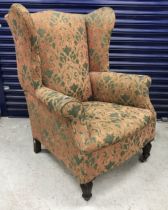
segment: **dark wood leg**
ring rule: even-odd
[[[139,159],[141,162],[145,162],[148,158],[150,155],[150,151],[152,147],[152,145],[150,141],[149,143],[148,143],[143,147],[143,151]]]
[[[34,151],[36,153],[42,152],[41,151],[41,144],[37,139],[33,139]]]
[[[86,201],[90,200],[91,196],[92,198],[92,192],[91,194],[93,184],[92,180],[91,182],[89,182],[85,184],[80,184],[82,191],[82,196]]]

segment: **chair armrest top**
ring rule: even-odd
[[[83,116],[84,109],[83,108],[82,103],[75,98],[65,95],[64,94],[51,89],[43,86],[43,87],[40,88],[36,90],[36,96],[39,100],[45,104],[46,104],[50,111],[53,111],[61,113],[64,117],[67,117],[71,119],[81,119]]]
[[[152,109],[153,111],[153,107],[150,101],[149,96],[149,89],[151,82],[151,78],[143,75],[127,74],[112,72],[91,72],[90,75],[93,92],[93,93],[95,100],[100,100],[100,101],[116,103],[123,105],[133,106],[141,108]]]

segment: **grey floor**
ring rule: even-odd
[[[85,202],[81,197],[81,190],[76,180],[63,165],[58,161],[49,153],[45,150],[38,154],[34,154],[32,147],[32,140],[29,119],[22,119],[0,118],[0,210],[57,210],[67,209],[71,210],[75,209],[90,210],[104,209],[117,210],[168,210],[168,124],[164,123],[157,123],[157,131],[156,140],[153,144],[151,156],[146,163],[138,163],[138,154],[121,166],[99,177],[94,181],[93,192],[93,197],[89,202]]]

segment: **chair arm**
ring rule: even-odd
[[[57,112],[70,119],[81,119],[83,116],[84,110],[82,104],[76,99],[72,97],[68,96],[56,91],[49,88],[43,86],[43,87],[40,88],[36,90],[36,96],[39,100],[45,104],[46,104],[50,111],[54,111]]]
[[[150,101],[149,94],[149,89],[151,82],[151,78],[147,76],[141,75],[127,74],[111,72],[91,72],[90,75],[93,93],[94,99],[97,100],[107,102],[117,103],[118,104],[132,106],[140,108],[145,108],[154,111],[154,109]]]

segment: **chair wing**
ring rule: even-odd
[[[90,71],[99,71],[103,72],[105,71],[109,71],[109,48],[111,33],[115,23],[115,15],[114,10],[108,7],[104,7],[99,9],[98,9],[87,15],[86,16],[86,24],[88,36],[89,57],[90,61]]]
[[[32,19],[29,13],[26,8],[19,4],[13,4],[11,7],[9,12],[5,17],[9,25],[13,35],[15,43],[15,45],[17,61],[18,77],[22,87],[25,90],[33,93],[35,89],[36,89],[41,86],[41,79],[40,58],[37,51],[39,51],[38,46],[36,32]]]

